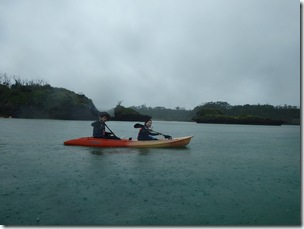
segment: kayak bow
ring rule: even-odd
[[[145,148],[150,148],[171,147],[182,147],[187,145],[192,140],[190,139],[194,136],[185,136],[187,137],[182,137],[170,139],[151,140],[147,141],[130,140],[126,139],[117,140],[111,139],[96,138],[90,137],[85,137],[69,140],[64,142],[64,145],[80,146],[95,147],[124,147]]]

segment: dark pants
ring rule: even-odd
[[[140,141],[153,140],[160,140],[151,136],[147,136],[145,137],[141,137],[137,139]]]
[[[109,139],[119,140],[121,139],[115,136],[110,136],[98,137],[94,136],[94,138],[98,138]]]

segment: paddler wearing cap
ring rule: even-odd
[[[91,126],[93,126],[93,137],[96,138],[116,139],[121,139],[117,137],[112,133],[108,132],[107,133],[105,129],[106,125],[105,122],[109,120],[110,119],[110,115],[106,112],[100,112],[99,116],[99,120],[92,123]]]

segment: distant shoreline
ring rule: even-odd
[[[280,124],[280,120],[278,123],[277,120],[271,120],[274,122],[267,122],[262,123],[254,122],[224,122],[217,121],[219,122],[212,121],[214,122],[208,121],[182,121],[172,120],[170,121],[166,120],[162,120],[156,119],[153,121],[170,122],[185,122],[201,124],[218,124],[237,125],[249,125],[256,126],[254,125],[267,126],[298,126],[301,124],[295,123],[286,123],[284,122]],[[0,116],[1,119],[18,119],[18,120],[22,119],[41,120],[51,120],[70,121],[93,121],[96,119],[88,120],[83,120],[79,119],[79,120],[62,119],[42,118],[29,118],[9,117]],[[123,122],[136,122],[138,121],[120,120],[114,119],[116,120],[111,120],[109,121],[116,122],[116,121]]]

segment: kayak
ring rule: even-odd
[[[183,137],[168,139],[153,140],[145,141],[132,140],[124,139],[119,140],[111,139],[96,138],[90,137],[83,137],[75,139],[64,141],[64,145],[78,146],[97,147],[126,147],[143,148],[147,148],[152,147],[150,148],[171,147],[182,147],[187,145],[190,141],[193,136],[185,136],[187,137]]]

